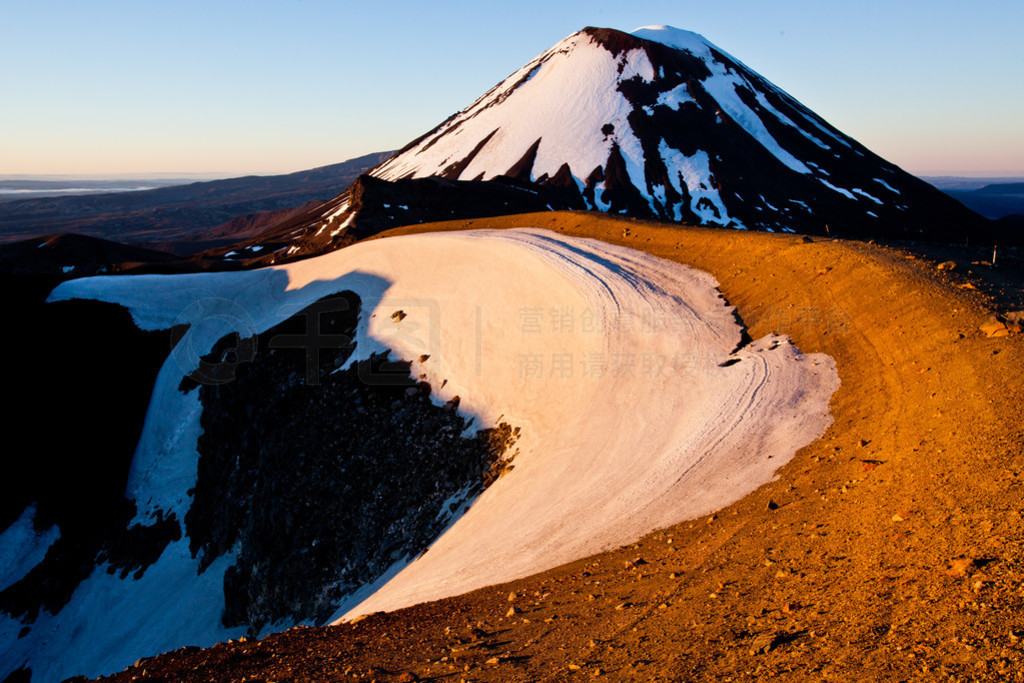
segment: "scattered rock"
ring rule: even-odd
[[[408,315],[402,310],[397,310],[391,315],[391,319],[397,322],[401,322]]]
[[[512,617],[519,613],[519,611],[516,607],[512,606],[511,606],[504,616],[508,617]]]
[[[1009,331],[1004,323],[999,320],[996,316],[992,315],[979,327],[980,331],[990,338],[997,337],[1009,336]]]
[[[430,354],[421,354],[419,357],[419,362],[422,363],[426,362],[430,357]]]
[[[397,678],[398,683],[412,683],[421,679],[415,673],[409,672],[405,672]]]
[[[769,499],[768,503],[767,501],[766,509],[772,511],[776,510],[780,507],[779,506],[774,500]]]
[[[518,597],[517,592],[513,591],[509,593],[507,600],[511,602],[515,601]]]
[[[944,261],[946,262],[939,263],[936,267],[937,270],[944,271],[950,271],[956,269],[956,263],[953,261]]]
[[[783,635],[775,632],[766,632],[755,637],[753,641],[749,652],[751,656],[769,652],[784,641]]]
[[[964,557],[953,559],[950,563],[950,567],[945,573],[950,576],[961,577],[967,574],[970,570],[976,566],[974,558]]]

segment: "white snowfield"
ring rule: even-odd
[[[362,243],[313,259],[250,272],[86,278],[61,284],[50,299],[90,298],[126,305],[141,328],[156,329],[187,321],[193,327],[159,375],[128,485],[145,521],[158,508],[183,518],[196,477],[200,404],[176,388],[193,361],[231,328],[246,335],[266,329],[332,292],[354,290],[364,301],[355,359],[386,348],[428,377],[438,403],[460,396],[460,411],[475,417],[475,428],[505,421],[522,429],[513,470],[456,513],[444,534],[421,556],[400,561],[389,574],[342,605],[335,618],[394,609],[529,575],[639,538],[650,531],[714,511],[761,486],[803,446],[821,435],[831,422],[827,404],[839,381],[831,358],[798,352],[784,337],[767,337],[740,348],[741,331],[710,274],[629,249],[535,229],[405,235]],[[205,645],[238,634],[219,625],[221,577],[232,558],[224,557],[199,578],[185,539],[170,546],[140,580],[118,579],[99,567],[57,617],[42,619],[22,641],[13,637],[21,624],[0,616],[1,672],[27,662],[42,680],[106,673],[128,666],[137,658],[189,644]]]
[[[583,33],[576,33],[545,51],[413,147],[377,167],[371,174],[391,181],[404,176],[421,177],[440,174],[446,167],[464,158],[486,137],[497,130],[460,175],[459,179],[492,178],[511,169],[537,139],[541,139],[532,171],[533,180],[542,175],[553,176],[562,164],[568,162],[577,181],[607,162],[613,141],[619,144],[634,186],[646,188],[643,150],[627,119],[634,107],[617,88],[619,82],[638,74],[647,83],[656,77],[652,65],[643,50],[632,50],[622,58],[623,70],[619,72],[619,59]],[[602,127],[611,122],[616,132],[610,136],[602,132]],[[433,144],[443,138],[443,144]]]

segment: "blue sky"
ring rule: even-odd
[[[931,0],[861,0],[857,3],[793,0],[687,0],[470,2],[461,0],[349,2],[344,0],[157,2],[0,0],[0,174],[105,174],[167,172],[267,173],[293,171],[341,161],[365,153],[399,147],[461,108],[546,48],[587,24],[630,30],[642,25],[667,24],[700,32],[879,154],[915,173],[1024,175],[1024,56],[1021,46],[1024,5],[1020,0]]]

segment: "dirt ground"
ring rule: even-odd
[[[672,226],[580,213],[545,213],[399,229],[388,234],[439,229],[539,227],[634,247],[711,272],[755,338],[771,332],[787,333],[801,350],[834,356],[842,384],[831,402],[835,423],[822,438],[799,452],[774,481],[719,513],[662,530],[629,545],[518,581],[336,627],[298,628],[263,638],[183,651],[141,662],[110,680],[253,681],[566,681],[592,679],[663,681],[780,679],[847,680],[1024,680],[1024,528],[1022,522],[1024,335],[988,337],[978,329],[993,311],[1020,293],[1020,274],[971,266],[937,270],[956,251],[923,253],[857,242]]]

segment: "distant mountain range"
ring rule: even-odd
[[[968,190],[958,189],[945,189],[944,191],[972,210],[990,219],[998,219],[1015,214],[1024,214],[1024,182],[1002,182],[989,184],[977,189]]]
[[[113,179],[107,180],[85,179],[62,179],[58,180],[26,178],[11,179],[0,176],[0,203],[25,199],[131,191],[141,191],[194,182],[199,179],[176,180],[172,179]]]
[[[272,176],[251,176],[193,183],[140,191],[24,199],[0,203],[0,242],[10,242],[51,234],[71,232],[94,237],[187,252],[237,240],[248,235],[253,225],[264,225],[268,217],[246,219],[246,215],[268,211],[279,212],[277,220],[303,205],[328,199],[353,182],[359,175],[389,156],[390,151],[367,155],[336,164],[289,174]]]

